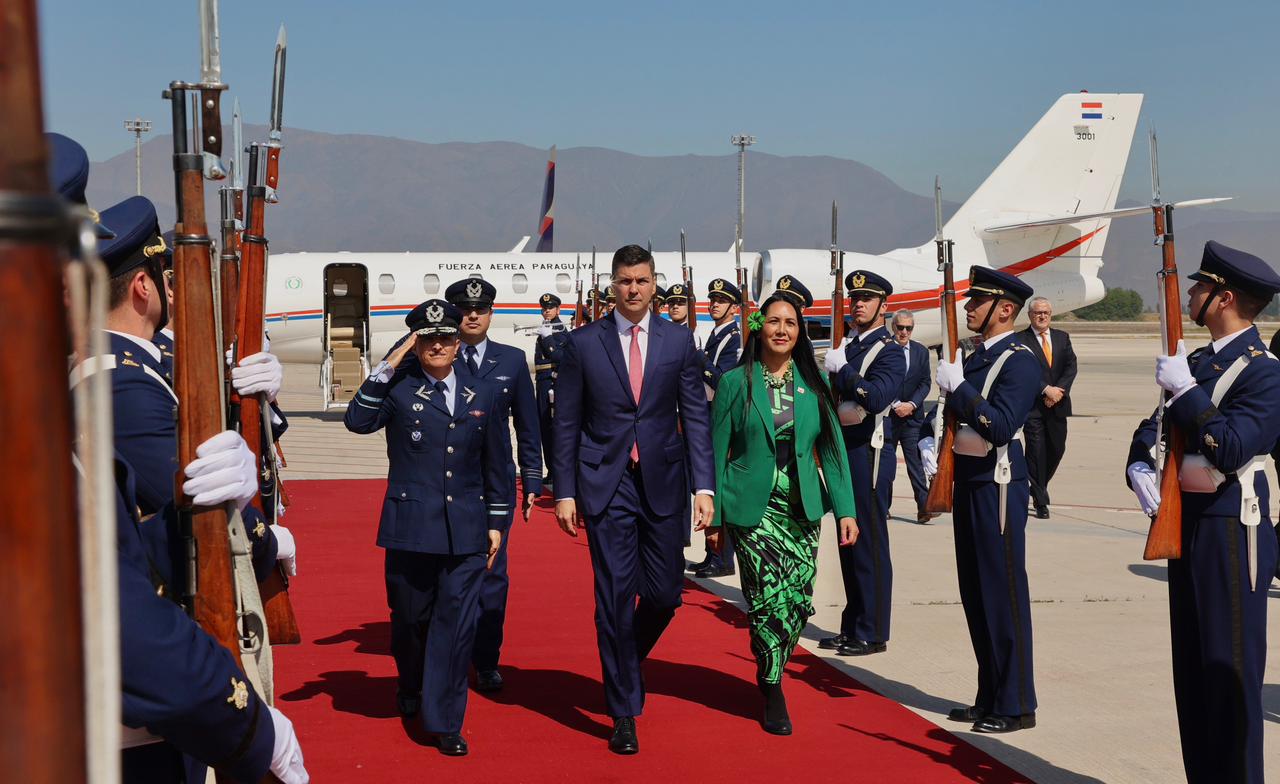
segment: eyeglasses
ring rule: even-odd
[[[1046,317],[1051,316],[1051,311],[1031,311],[1030,315],[1034,317],[1038,317],[1042,316]]]
[[[915,329],[913,325],[894,325],[895,330],[901,330],[911,332]]]

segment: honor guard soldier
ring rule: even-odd
[[[1161,502],[1155,456],[1162,414],[1165,438],[1172,430],[1183,439],[1184,454],[1179,473],[1181,489],[1181,557],[1168,561],[1173,678],[1185,773],[1189,782],[1262,782],[1264,777],[1263,732],[1265,713],[1262,696],[1267,647],[1267,590],[1277,562],[1277,542],[1270,529],[1269,485],[1264,470],[1265,458],[1280,437],[1280,362],[1268,351],[1253,321],[1280,290],[1280,278],[1266,262],[1255,256],[1209,240],[1188,296],[1188,310],[1197,325],[1208,328],[1212,342],[1187,356],[1181,340],[1174,355],[1157,358],[1156,382],[1170,394],[1170,400],[1136,429],[1126,476],[1146,514],[1155,514]]]
[[[488,414],[489,426],[499,429],[504,439],[508,484],[502,497],[512,510],[502,526],[506,533],[496,559],[483,578],[480,602],[480,614],[473,653],[473,662],[477,675],[477,691],[492,692],[502,689],[503,679],[498,669],[509,586],[507,555],[517,487],[515,463],[511,460],[510,423],[514,420],[524,501],[521,512],[527,521],[528,509],[542,492],[542,450],[536,399],[525,353],[517,348],[487,339],[497,289],[482,278],[470,277],[451,284],[446,290],[446,300],[459,309],[462,319],[459,328],[461,349],[454,367],[460,374],[493,382],[497,396]]]
[[[98,213],[88,207],[85,193],[90,167],[89,159],[87,153],[81,145],[68,137],[57,133],[45,133],[49,148],[48,171],[51,187],[68,203],[79,206],[88,212],[94,223],[95,233],[98,239],[111,239],[115,234],[102,222]]]
[[[385,427],[389,466],[388,487],[379,524],[377,545],[386,549],[385,578],[391,625],[391,646],[398,673],[397,707],[406,717],[422,712],[423,725],[445,755],[465,756],[469,747],[460,734],[467,701],[467,678],[480,610],[480,594],[484,572],[497,556],[511,514],[509,465],[510,454],[505,427],[491,421],[499,390],[492,381],[463,376],[455,370],[462,314],[446,300],[432,299],[417,306],[406,319],[412,337],[402,341],[360,386],[343,419],[352,433],[372,433]],[[405,363],[412,352],[417,361]]]
[[[946,397],[945,408],[956,415],[953,522],[960,594],[978,666],[978,689],[973,705],[950,710],[950,720],[972,723],[974,732],[1002,733],[1035,727],[1036,700],[1033,676],[1030,600],[1025,563],[1025,537],[1030,491],[1021,430],[1042,388],[1038,358],[1013,333],[1014,323],[1033,289],[1015,276],[976,265],[970,269],[968,297],[965,307],[967,328],[983,339],[977,349],[962,362],[941,361],[935,379]],[[931,435],[921,440],[921,453],[927,475],[937,473],[936,441]]]
[[[602,315],[606,316],[612,313],[616,304],[616,293],[612,285],[606,287],[603,296],[604,309]]]
[[[535,384],[542,447],[546,451],[551,443],[554,417],[554,390],[558,366],[568,341],[568,328],[560,319],[561,298],[552,293],[544,293],[539,299],[543,320],[537,331],[534,356]],[[542,483],[545,488],[550,488],[554,479],[551,474],[549,456],[544,456],[545,475]]]
[[[668,288],[666,300],[669,320],[682,325],[687,325],[689,314],[689,293],[684,284],[678,282]],[[701,337],[695,332],[695,345],[701,350]],[[696,327],[696,317],[694,326]]]
[[[660,286],[655,286],[655,292],[652,304],[652,309],[655,314],[661,315],[666,305],[667,299],[667,290]]]
[[[906,361],[885,325],[884,306],[893,289],[888,280],[872,271],[854,270],[845,277],[852,327],[842,346],[829,350],[824,363],[840,403],[838,409],[851,472],[859,528],[862,532],[857,546],[838,548],[847,604],[842,614],[839,635],[821,640],[819,646],[847,656],[867,655],[886,651],[890,632],[892,573],[887,522],[887,506],[874,491],[880,472],[892,470],[894,454],[885,448],[887,419],[890,406],[898,397],[906,373]]]
[[[584,305],[585,314],[584,312],[583,324],[592,322],[592,314],[594,310],[599,310],[603,313],[604,303],[601,293],[596,289],[592,288],[586,291],[586,301]]]

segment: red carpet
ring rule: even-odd
[[[286,521],[300,539],[300,573],[291,592],[306,643],[275,650],[277,704],[294,721],[314,782],[421,781],[462,774],[464,780],[505,782],[710,780],[787,781],[816,777],[833,764],[844,770],[841,780],[937,782],[959,781],[1020,782],[1028,779],[892,701],[879,696],[805,651],[797,651],[784,682],[796,734],[783,738],[767,735],[758,726],[759,700],[742,612],[689,583],[684,604],[645,667],[649,697],[639,722],[640,755],[616,757],[605,746],[611,724],[605,714],[594,630],[590,562],[585,542],[560,533],[548,508],[535,513],[532,523],[516,522],[510,561],[512,585],[503,655],[506,688],[493,698],[471,693],[464,733],[472,748],[468,758],[445,758],[426,744],[417,720],[401,720],[394,707],[395,682],[382,577],[382,551],[373,545],[384,481],[291,481],[292,504]]]

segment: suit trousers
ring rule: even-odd
[[[546,477],[552,477],[551,462],[549,457],[554,436],[553,408],[551,400],[552,381],[539,379],[536,383],[536,398],[538,410],[540,435],[543,448],[543,464]]]
[[[1024,424],[1025,450],[1032,499],[1036,506],[1048,506],[1050,502],[1047,487],[1057,470],[1065,451],[1067,432],[1067,417],[1033,411]]]
[[[500,652],[504,637],[504,628],[510,581],[508,573],[508,546],[514,527],[513,523],[514,510],[506,522],[507,528],[492,567],[483,574],[480,596],[480,607],[472,659],[476,671],[496,670],[499,664]],[[524,502],[518,498],[515,504],[519,505]]]
[[[892,495],[897,467],[896,454],[900,446],[912,489],[917,515],[924,512],[928,493],[928,483],[924,473],[918,446],[922,422],[915,419],[892,416],[887,419],[886,440],[877,488],[881,503],[887,516],[892,506]]]
[[[422,720],[426,732],[442,734],[455,733],[461,730],[467,702],[468,674],[479,611],[479,599],[486,558],[486,554],[442,555],[387,549],[385,557],[385,576],[388,606],[391,612],[391,650],[397,666],[399,690],[409,694],[422,693]]]
[[[1174,688],[1185,773],[1189,782],[1263,782],[1263,716],[1262,693],[1267,651],[1267,606],[1270,578],[1276,567],[1277,543],[1265,519],[1257,528],[1257,588],[1250,590],[1245,527],[1237,519],[1220,517],[1199,518],[1183,515],[1183,557],[1168,562]]]
[[[1026,481],[1013,480],[1008,486],[1006,504],[1006,529],[1002,535],[999,520],[999,486],[992,482],[956,482],[953,507],[955,548],[960,595],[978,667],[978,688],[974,703],[981,711],[1006,716],[1016,716],[1034,712],[1037,706],[1033,674],[1031,614],[1028,581],[1025,566],[1025,539],[1029,488]]]
[[[885,642],[889,640],[892,584],[892,573],[886,511],[879,494],[872,491],[872,449],[868,444],[847,449],[860,536],[855,546],[838,548],[847,605],[842,613],[840,633],[867,642]]]
[[[686,522],[682,511],[663,517],[650,510],[640,471],[625,470],[616,493],[601,514],[587,519],[586,529],[594,576],[596,630],[608,714],[615,718],[641,715],[645,698],[641,665],[673,617],[681,601],[684,561],[682,544]]]

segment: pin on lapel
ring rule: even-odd
[[[466,403],[470,404],[476,396],[476,392],[469,388],[464,386],[463,391]]]
[[[412,406],[412,410],[415,412],[421,412],[424,408],[423,404],[419,403],[414,403]]]
[[[430,389],[424,384],[417,389],[414,393],[417,396],[424,399],[430,400],[431,396],[433,390]]]

